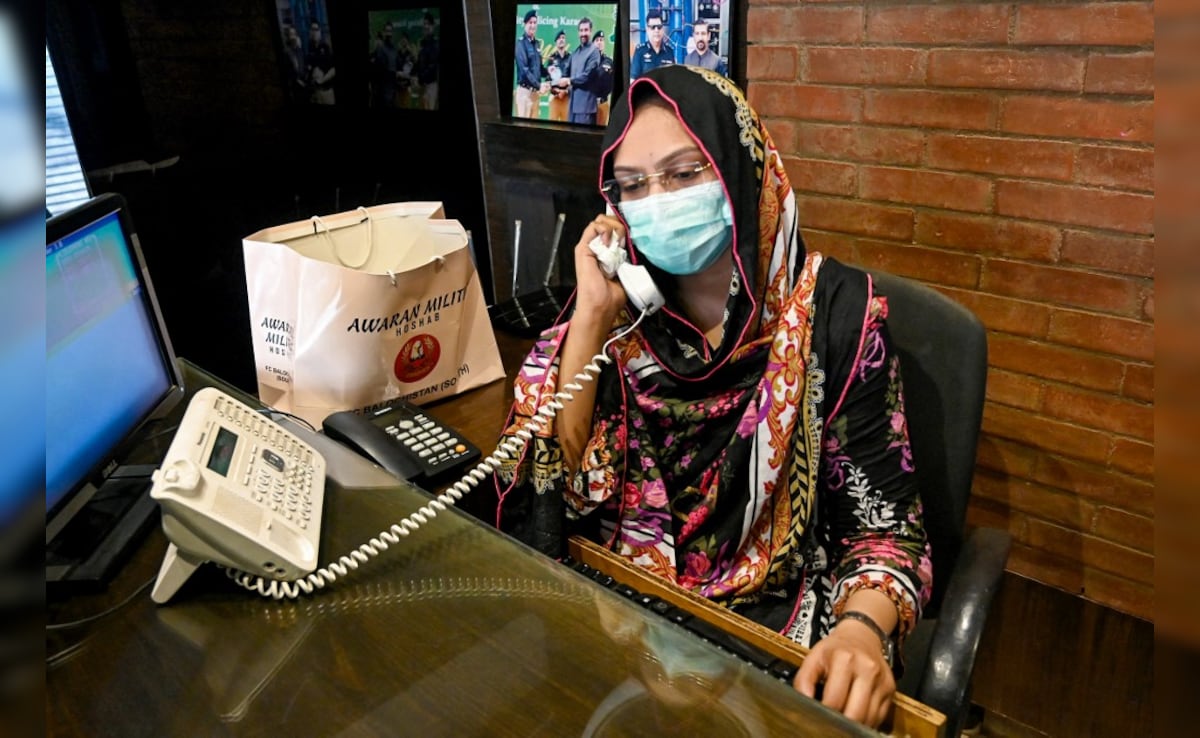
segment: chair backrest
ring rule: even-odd
[[[906,415],[925,523],[932,547],[934,578],[933,594],[924,616],[937,617],[947,583],[962,545],[968,500],[971,488],[984,401],[987,372],[987,343],[985,329],[977,317],[962,305],[913,280],[870,269],[876,291],[888,298],[888,332],[900,357]]]

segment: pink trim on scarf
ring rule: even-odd
[[[633,121],[632,92],[637,84],[650,84],[662,99],[672,107],[679,122],[708,160],[714,163],[714,167],[726,198],[733,210],[734,204],[722,174],[715,164],[715,160],[702,141],[683,119],[677,103],[653,80],[646,78],[638,78],[626,93],[629,110],[627,122],[619,137],[602,154],[602,162],[607,160],[610,155],[623,142]],[[643,345],[663,371],[680,381],[695,382],[706,380],[727,363],[732,352],[721,361],[713,365],[707,373],[696,377],[686,377],[671,370],[654,350],[649,342],[643,341]],[[735,213],[735,224],[733,230],[732,254],[740,277],[751,303],[750,318],[758,313],[758,303],[748,282],[738,248],[738,232]],[[661,309],[699,334],[705,348],[706,355],[711,353],[705,335],[685,317],[665,306]],[[628,233],[630,229],[618,210],[601,190],[604,198]],[[753,321],[747,319],[734,345],[741,345]],[[629,248],[630,261],[636,264],[636,253]],[[601,188],[603,184],[604,166],[599,174]]]
[[[824,426],[828,428],[839,411],[847,395],[854,376],[854,369],[858,364],[861,357],[869,324],[869,320],[873,296],[873,280],[869,272],[867,276],[868,286],[866,304],[858,345],[853,364],[839,398],[832,411],[827,417]]]

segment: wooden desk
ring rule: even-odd
[[[235,588],[214,566],[201,569],[168,606],[154,606],[144,585],[154,576],[166,546],[161,531],[155,529],[105,593],[47,604],[47,623],[61,623],[102,611],[138,591],[129,604],[86,626],[48,632],[46,688],[47,736],[332,736],[336,735],[491,736],[613,735],[632,726],[643,734],[853,736],[874,734],[794,692],[791,687],[696,639],[617,594],[525,548],[466,515],[450,511],[322,594],[295,602],[266,601]],[[322,530],[323,559],[338,555],[429,499],[425,494],[402,484],[393,489],[349,489],[330,484]],[[507,411],[507,388],[498,383],[439,406],[438,415],[467,429],[450,411],[458,401],[467,406],[463,420]],[[471,439],[486,448],[490,439],[472,433]],[[193,369],[187,377],[194,390],[199,376]]]

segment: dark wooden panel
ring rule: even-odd
[[[976,667],[974,700],[991,713],[997,713],[1051,736],[1124,736],[1152,734],[1153,624],[1008,572],[991,615]]]

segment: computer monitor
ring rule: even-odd
[[[121,467],[122,462],[149,422],[161,418],[183,397],[183,383],[125,202],[118,194],[104,194],[46,222],[46,581],[48,594],[70,585],[102,587],[133,543],[153,522],[156,506],[149,497],[151,467]]]

